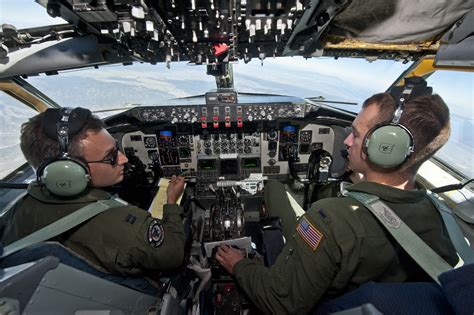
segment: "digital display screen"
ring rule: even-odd
[[[238,173],[238,169],[237,160],[235,159],[222,159],[220,162],[220,174],[223,175],[235,175]]]
[[[319,128],[318,133],[321,134],[330,134],[330,128]]]
[[[244,168],[256,168],[260,167],[260,160],[257,158],[248,158],[244,159],[242,164]]]
[[[296,130],[295,126],[289,125],[288,126],[284,126],[282,129],[283,133],[288,134],[292,134],[296,132]]]
[[[173,133],[171,131],[167,130],[163,130],[159,132],[159,135],[160,139],[167,140],[171,140],[171,139],[173,135]]]
[[[137,141],[141,142],[142,140],[142,136],[140,135],[131,135],[130,138],[131,141]]]
[[[296,142],[297,138],[297,126],[293,125],[283,125],[282,127],[281,125],[280,137],[280,141],[283,142]]]
[[[203,160],[199,160],[199,163],[198,168],[202,170],[214,170],[216,169],[215,164],[216,160],[210,159],[207,159]]]

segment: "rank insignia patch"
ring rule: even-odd
[[[125,220],[125,222],[126,222],[132,225],[134,224],[136,220],[136,216],[129,214],[128,214]]]
[[[323,234],[319,231],[308,221],[306,217],[303,217],[298,224],[296,229],[298,233],[311,249],[313,251],[315,251],[323,237]]]
[[[162,243],[164,239],[164,230],[162,224],[157,220],[152,220],[149,226],[148,230],[147,237],[149,244],[156,248],[157,247],[159,247]]]

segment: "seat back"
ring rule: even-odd
[[[468,264],[448,272],[441,274],[439,278],[444,293],[451,306],[456,314],[474,314],[474,264]]]
[[[57,242],[44,242],[33,245],[0,260],[0,268],[6,268],[38,260],[50,256],[58,258],[60,263],[74,268],[103,279],[116,283],[152,296],[157,296],[159,290],[151,284],[148,280],[142,277],[129,277],[112,275],[103,270],[98,270],[97,266],[94,266],[78,255]]]
[[[474,314],[474,264],[468,264],[444,273],[439,276],[441,287],[435,283],[424,282],[388,283],[382,283],[368,282],[357,289],[333,300],[319,304],[313,311],[313,314],[324,314],[335,313],[341,315],[345,315],[378,314],[377,311],[387,314]],[[366,308],[367,304],[375,307],[375,312],[373,308]]]
[[[102,313],[113,314],[147,314],[150,308],[156,307],[159,301],[157,298],[139,292],[89,274],[60,263],[58,259],[50,255],[37,261],[8,268],[0,269],[0,314],[8,313],[3,311],[7,311],[11,313],[42,314],[95,314]]]
[[[424,282],[410,283],[382,283],[368,282],[357,289],[331,301],[325,302],[317,306],[312,314],[322,314],[337,313],[346,314],[342,311],[355,309],[349,314],[366,314],[360,306],[366,304],[371,304],[380,312],[384,314],[430,314],[435,315],[452,314],[453,311],[441,288],[435,283]],[[373,315],[378,313],[369,313]],[[357,309],[361,312],[357,313]]]

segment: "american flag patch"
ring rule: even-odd
[[[298,224],[296,229],[298,233],[302,238],[309,246],[313,251],[315,251],[323,237],[323,234],[316,229],[306,218],[307,217],[303,217]]]

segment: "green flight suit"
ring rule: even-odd
[[[183,210],[179,205],[165,205],[163,219],[159,220],[152,218],[148,212],[131,205],[121,207],[111,208],[87,221],[55,238],[64,245],[80,255],[93,264],[102,268],[111,273],[125,275],[143,275],[157,271],[165,271],[175,269],[182,263],[184,254],[184,230],[181,217]],[[7,224],[2,243],[6,245],[27,235],[97,200],[110,199],[111,195],[103,190],[99,189],[89,189],[84,193],[73,199],[58,198],[33,183],[28,186],[28,194],[14,206],[12,216]]]
[[[238,262],[234,267],[234,275],[237,282],[261,311],[271,314],[304,314],[309,312],[319,300],[330,299],[343,294],[369,281],[383,282],[430,281],[425,274],[398,245],[368,209],[354,199],[347,197],[323,199],[315,202],[302,218],[290,229],[283,227],[283,232],[287,241],[275,264],[268,268],[255,260],[247,259]],[[442,220],[437,210],[427,198],[425,190],[409,191],[402,190],[371,182],[362,182],[349,187],[350,190],[368,193],[379,197],[397,213],[400,218],[434,250],[450,264],[454,266],[458,260],[456,252],[450,240]],[[270,181],[264,197],[267,210],[273,215],[282,217],[283,224],[296,222],[295,216],[287,206],[283,185]],[[302,227],[306,228],[303,233]]]

